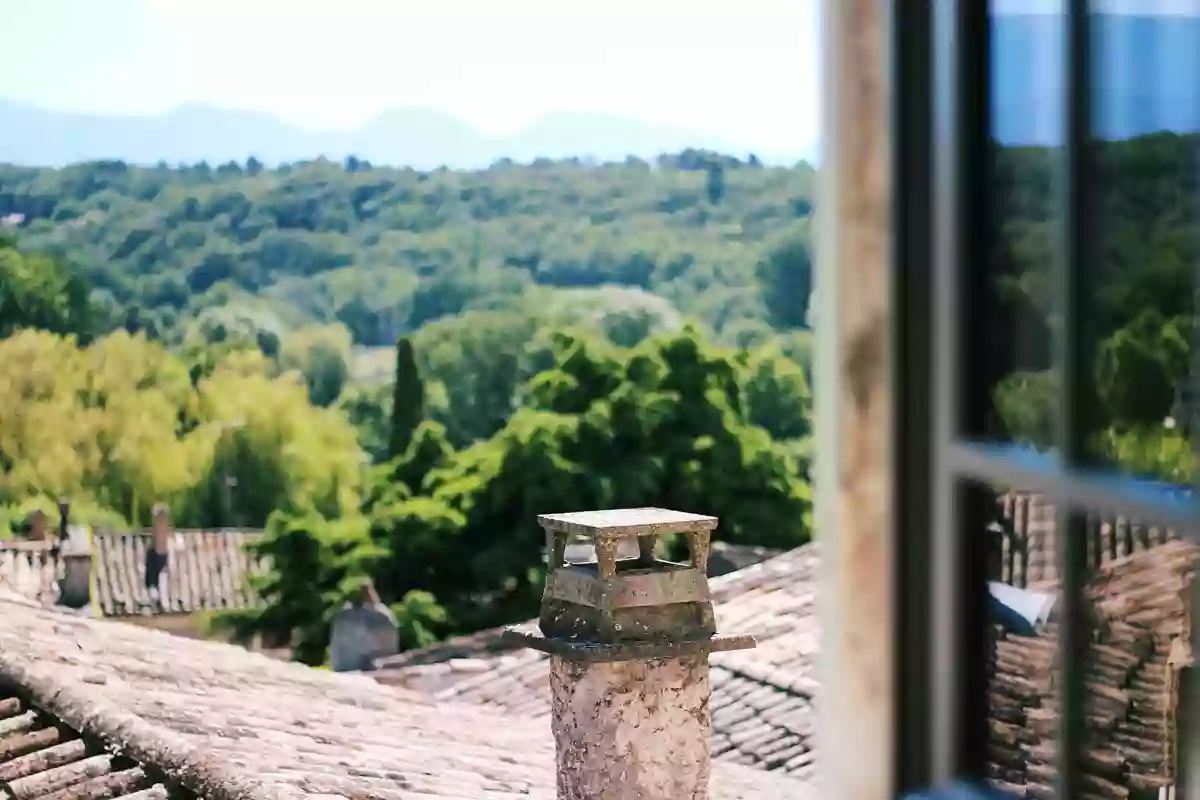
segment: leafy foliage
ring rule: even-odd
[[[1200,242],[1194,234],[1200,199],[1193,159],[1200,136],[1162,133],[1097,146],[1095,156],[1100,182],[1088,203],[1095,216],[1095,261],[1088,265],[1089,290],[1083,312],[1089,324],[1091,366],[1082,391],[1094,399],[1095,417],[1084,422],[1098,433],[1088,447],[1091,459],[1138,474],[1173,481],[1186,480],[1193,468],[1187,445],[1195,421],[1193,389],[1189,380],[1191,342],[1196,326],[1195,264],[1200,260]],[[997,322],[987,346],[995,380],[997,416],[994,432],[1044,449],[1056,443],[1060,378],[1051,366],[1062,323],[1050,266],[1056,262],[1053,207],[1056,154],[1048,149],[998,149],[992,200],[998,219],[993,256]]]
[[[46,171],[0,166],[0,214],[22,214],[21,249],[0,250],[5,286],[22,286],[16,321],[0,344],[0,403],[21,404],[19,419],[0,418],[0,520],[65,493],[86,512],[140,522],[153,502],[168,501],[179,525],[267,524],[258,548],[272,566],[258,585],[267,605],[213,620],[239,638],[290,639],[301,661],[323,663],[331,615],[369,580],[398,616],[405,646],[531,614],[541,594],[543,538],[533,519],[545,511],[660,504],[717,514],[728,540],[778,546],[798,545],[810,537],[806,477],[811,415],[805,320],[811,276],[812,169],[779,169],[691,150],[658,162],[587,165],[572,161],[429,173],[318,161],[268,169],[138,168],[111,161]]]
[[[90,290],[82,279],[72,274],[60,261],[44,255],[23,254],[16,249],[16,237],[0,233],[0,339],[22,329],[33,328],[64,334],[72,333],[87,339],[100,322],[98,309],[94,308],[90,298]]]
[[[193,382],[187,363],[142,335],[117,331],[81,349],[73,339],[39,331],[25,331],[0,341],[0,405],[21,412],[0,415],[0,505],[23,503],[34,498],[71,497],[74,509],[94,505],[134,523],[147,520],[150,507],[158,501],[169,501],[179,525],[201,525],[237,522],[261,526],[274,509],[312,506],[332,515],[356,506],[362,460],[353,429],[340,413],[311,407],[304,386],[291,374],[277,375],[278,369],[257,351],[236,351],[222,358],[210,374]]]
[[[429,591],[442,601],[458,624],[472,627],[530,614],[540,598],[543,538],[532,520],[549,508],[562,511],[648,505],[693,509],[721,516],[720,535],[730,540],[786,547],[808,539],[809,493],[791,453],[751,420],[743,392],[744,368],[733,352],[712,348],[695,330],[687,329],[677,334],[653,338],[634,350],[617,348],[600,339],[566,332],[554,336],[554,365],[531,380],[523,404],[498,433],[449,457],[441,450],[444,466],[430,471],[410,499],[395,503],[376,523],[393,539],[413,547],[395,568],[411,575],[392,595],[412,589]],[[454,547],[429,544],[433,542],[452,540]]]
[[[117,161],[85,163],[56,170],[0,165],[0,215],[23,214],[22,247],[70,255],[85,278],[140,329],[173,339],[207,308],[266,307],[291,327],[343,323],[358,345],[383,346],[431,321],[525,297],[537,289],[592,288],[610,284],[650,291],[719,334],[748,326],[769,330],[754,265],[770,256],[764,245],[811,215],[814,172],[808,165],[776,169],[696,150],[660,158],[655,168],[637,159],[593,166],[574,161],[541,161],[526,167],[501,162],[488,170],[423,172],[320,159],[276,168],[136,167]],[[804,258],[786,262],[787,281],[805,282],[808,264]]]
[[[404,455],[413,439],[414,432],[424,416],[424,389],[421,376],[417,368],[412,342],[407,338],[400,338],[396,344],[396,361],[391,418],[391,431],[388,452],[393,459]]]
[[[310,665],[322,665],[325,661],[330,639],[329,625],[336,610],[360,591],[366,583],[366,563],[379,555],[370,545],[365,518],[353,515],[332,522],[312,511],[297,510],[293,513],[279,511],[272,515],[262,539],[252,545],[257,555],[287,566],[253,578],[256,590],[266,602],[263,607],[221,613],[213,619],[214,628],[228,630],[236,640],[247,641],[259,634],[271,639],[291,641],[294,659]]]

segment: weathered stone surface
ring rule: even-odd
[[[526,624],[505,629],[504,640],[546,654],[581,662],[650,660],[689,655],[703,655],[755,648],[757,643],[752,635],[718,635],[687,639],[628,640],[616,642],[602,642],[587,640],[571,640],[546,636],[532,625]]]
[[[711,750],[710,673],[707,656],[699,655],[656,660],[602,663],[582,663],[555,656],[550,657],[552,726],[557,748],[558,800],[708,800]]]
[[[539,624],[543,633],[548,636],[572,641],[579,640],[602,642],[665,640],[710,637],[717,631],[711,602],[674,603],[666,605],[610,609],[602,609],[548,597],[543,600]]]
[[[710,533],[717,523],[717,518],[653,508],[638,508],[539,516],[547,537],[548,569],[539,624],[543,633],[549,637],[610,643],[628,640],[669,640],[710,637],[717,631],[707,579]],[[676,564],[656,557],[657,538],[670,533],[686,534],[691,554],[689,564]],[[566,563],[564,557],[568,536],[589,535],[594,541],[596,562],[580,564]],[[622,541],[636,541],[636,557],[620,559]]]
[[[583,535],[600,539],[609,539],[636,536],[660,536],[673,533],[711,531],[717,527],[718,520],[714,517],[657,508],[633,508],[539,515],[539,524],[546,530],[575,535]]]

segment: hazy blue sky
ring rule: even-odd
[[[451,112],[490,133],[507,133],[552,110],[597,111],[679,124],[768,148],[815,140],[817,127],[818,29],[817,0],[747,0],[708,4],[682,0],[315,0],[0,0],[0,96],[55,108],[129,113],[159,112],[185,102],[264,110],[309,128],[350,128],[391,106],[432,106]]]
[[[263,110],[308,128],[352,128],[390,106],[431,106],[453,113],[489,133],[508,133],[549,111],[596,111],[678,124],[764,149],[788,150],[797,142],[817,140],[820,30],[816,0],[325,0],[0,0],[0,98],[24,100],[53,108],[124,113],[156,113],[187,102]],[[1200,14],[1200,0],[1104,0],[1108,10]],[[1000,10],[1026,12],[1061,8],[1054,0],[1000,0]]]

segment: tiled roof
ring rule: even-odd
[[[49,604],[54,603],[58,595],[57,583],[61,575],[61,564],[51,542],[13,540],[0,543],[0,586],[23,597]]]
[[[708,576],[717,577],[737,571],[778,556],[785,551],[750,545],[734,544],[720,541],[716,541],[711,544],[708,566]]]
[[[555,797],[554,749],[547,721],[503,716],[468,704],[436,701],[415,693],[383,687],[366,677],[339,674],[276,661],[234,646],[180,638],[120,622],[81,617],[0,598],[0,682],[77,731],[118,749],[126,758],[200,796],[222,800],[272,800],[307,797],[350,798],[494,800]],[[713,800],[802,800],[810,790],[798,781],[733,765],[716,765],[713,778]]]
[[[78,733],[38,708],[29,706],[22,698],[0,687],[0,782],[16,800],[39,798],[46,800],[65,800],[77,798],[110,798],[130,800],[166,800],[169,794],[163,784],[157,782],[136,762],[117,753],[110,752],[95,742],[85,741]],[[194,797],[177,791],[173,796]]]
[[[712,655],[714,753],[725,760],[810,777],[813,773],[815,663],[819,634],[816,611],[817,545],[808,545],[751,567],[711,580],[719,631],[754,634],[759,644],[753,649]],[[541,652],[506,650],[499,644],[499,631],[486,631],[382,662],[383,669],[368,673],[381,682],[425,692],[442,701],[466,701],[520,715],[541,717],[549,714],[548,666]]]
[[[1002,496],[1000,503],[1002,515],[1013,528],[1016,539],[1002,538],[994,577],[1003,582],[1022,587],[1057,579],[1056,507],[1043,495],[1028,491],[1011,491]],[[1089,515],[1087,537],[1088,563],[1094,565],[1104,564],[1177,538],[1174,530],[1121,517]]]
[[[1177,698],[1168,661],[1179,636],[1186,636],[1190,625],[1189,587],[1200,547],[1175,540],[1100,567],[1087,590],[1097,613],[1096,631],[1086,659],[1088,744],[1083,767],[1089,790],[1097,796],[1127,799],[1132,791],[1155,791],[1173,783],[1174,708]],[[1059,716],[1054,688],[1057,639],[1054,627],[1036,636],[1002,635],[995,647],[991,702],[991,776],[999,786],[1019,797],[1050,797],[1055,766],[1055,726]]]
[[[146,554],[153,546],[154,536],[149,532],[129,533],[99,532],[93,535],[93,605],[101,615],[113,617],[132,615],[192,612],[246,607],[256,601],[245,578],[260,568],[245,546],[262,534],[242,531],[176,531],[169,535],[167,565],[161,574],[155,592],[146,587]]]
[[[814,698],[818,689],[814,670],[819,644],[816,592],[817,548],[811,545],[712,582],[720,631],[755,634],[758,648],[712,655],[714,752],[723,760],[809,777],[814,770]],[[1174,540],[1107,563],[1095,573],[1088,590],[1104,623],[1090,654],[1091,781],[1102,797],[1125,798],[1120,788],[1149,788],[1170,783],[1170,732],[1167,657],[1175,638],[1189,623],[1182,595],[1199,548]],[[1054,766],[1053,722],[1056,716],[1052,671],[1056,640],[1053,628],[1036,636],[1001,635],[994,652],[995,674],[992,693],[993,777],[1019,796],[1041,797]],[[443,700],[467,701],[521,715],[547,715],[547,667],[540,653],[530,651],[498,652],[491,633],[476,636],[474,652],[461,640],[450,659],[412,659],[411,666],[374,672],[382,682],[410,687]],[[1054,582],[1043,582],[1039,588],[1055,591]]]

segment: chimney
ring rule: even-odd
[[[344,604],[332,619],[330,649],[332,669],[337,672],[372,670],[375,660],[399,653],[399,626],[390,609],[381,602],[373,586],[368,582],[354,599]]]
[[[159,502],[152,508],[152,546],[145,551],[145,563],[144,584],[153,602],[160,602],[160,581],[163,571],[169,567],[170,540],[173,533],[168,506]]]
[[[91,532],[86,529],[73,529],[70,535],[61,541],[61,557],[63,561],[63,576],[60,580],[58,604],[75,609],[83,608],[91,602],[92,555],[91,546]]]
[[[160,503],[153,506],[152,513],[153,547],[154,551],[164,556],[168,554],[170,537],[172,532],[169,510],[165,504]]]
[[[550,557],[538,629],[519,627],[505,631],[505,640],[549,653],[553,733],[557,748],[558,800],[681,800],[709,799],[711,736],[709,653],[755,646],[752,636],[717,636],[706,572],[711,534],[718,519],[652,507],[539,516]],[[654,554],[659,536],[685,534],[689,545],[690,559],[682,564],[662,560]],[[568,540],[581,534],[595,541],[596,563],[570,565],[563,560]],[[621,542],[637,542],[634,558],[618,559]]]
[[[46,519],[45,513],[39,509],[34,509],[29,515],[28,519],[29,529],[29,539],[33,541],[46,541],[48,538]]]

